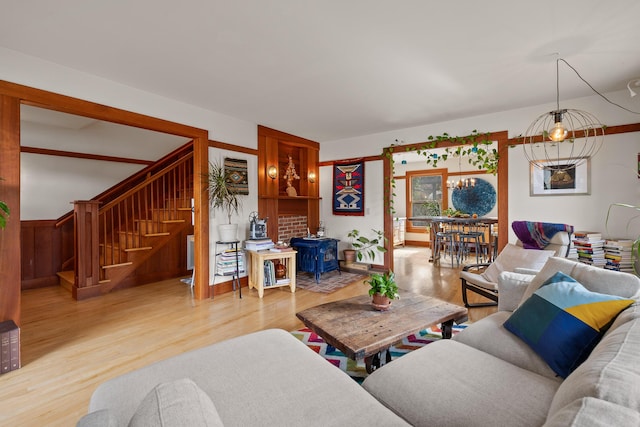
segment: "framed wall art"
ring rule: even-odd
[[[580,158],[578,159],[562,159],[551,161],[539,161],[544,167],[536,167],[531,161],[530,166],[530,196],[576,195],[586,195],[590,194],[590,158]]]
[[[343,215],[364,216],[364,170],[365,164],[363,160],[358,162],[340,163],[333,164],[333,215]]]

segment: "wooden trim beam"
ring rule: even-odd
[[[252,149],[231,144],[222,142],[209,140],[209,147],[226,150],[244,153],[246,154],[258,156],[260,151],[256,149]]]
[[[383,160],[383,155],[377,156],[369,156],[357,158],[348,159],[332,160],[319,162],[318,165],[319,167],[328,166],[332,166],[336,164],[351,162],[362,161],[366,162]]]
[[[111,122],[175,135],[193,138],[200,136],[205,136],[209,133],[205,130],[133,112],[47,91],[0,80],[0,94],[16,98],[27,105],[48,109]]]
[[[103,161],[134,164],[138,164],[148,166],[154,164],[155,162],[147,160],[127,158],[102,155],[56,150],[32,147],[21,146],[20,151],[24,153],[64,157]]]

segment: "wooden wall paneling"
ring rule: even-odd
[[[56,220],[38,220],[34,221],[21,221],[21,290],[50,286],[57,286],[59,282],[57,273],[62,271],[62,230],[56,227]]]
[[[0,321],[12,319],[20,326],[21,257],[20,250],[20,129],[20,103],[19,98],[0,94],[0,175],[3,179],[0,183],[0,199],[8,205],[11,211],[5,228],[0,230]]]

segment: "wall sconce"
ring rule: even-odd
[[[267,174],[272,180],[275,180],[277,176],[277,169],[276,167],[272,165],[273,166],[269,166]]]
[[[316,180],[316,176],[315,172],[309,172],[308,174],[308,178],[311,183],[315,183]]]

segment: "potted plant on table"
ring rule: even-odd
[[[208,187],[210,206],[214,209],[220,209],[226,213],[228,220],[228,224],[218,224],[218,229],[221,242],[222,241],[228,242],[237,240],[237,232],[238,224],[231,224],[231,217],[234,213],[238,215],[241,204],[240,194],[230,188],[227,184],[227,178],[223,164],[210,162],[208,176]]]
[[[395,275],[391,270],[382,274],[376,273],[373,274],[367,279],[363,281],[370,286],[369,295],[372,296],[372,305],[374,309],[382,311],[388,310],[391,305],[391,300],[399,298],[398,289],[395,279]]]

